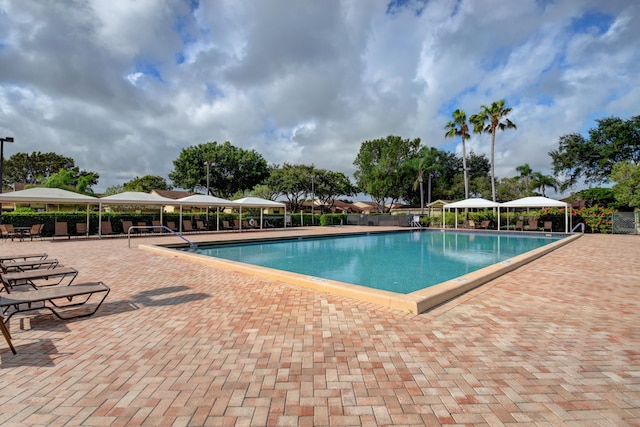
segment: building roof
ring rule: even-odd
[[[189,191],[181,190],[153,190],[152,193],[154,193],[162,197],[173,199],[175,200],[194,195],[195,193]]]

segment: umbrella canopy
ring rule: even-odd
[[[99,204],[98,198],[69,191],[57,188],[50,188],[38,187],[23,190],[0,194],[0,203],[4,202],[21,203],[36,203],[59,204]]]

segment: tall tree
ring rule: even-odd
[[[513,110],[509,107],[505,107],[505,99],[493,102],[490,106],[482,105],[479,113],[471,116],[470,120],[474,125],[474,132],[479,133],[491,133],[491,173],[492,195],[492,200],[496,202],[495,171],[495,138],[497,130],[503,131],[507,129],[517,129],[516,125],[506,116]]]
[[[84,171],[80,173],[76,170],[68,170],[61,168],[58,172],[50,175],[42,182],[38,185],[49,188],[59,188],[79,193],[93,195],[93,192],[90,187],[93,183],[97,183],[98,177],[92,173]],[[26,187],[30,187],[33,185],[29,185]]]
[[[163,177],[151,175],[146,175],[142,177],[137,177],[132,180],[127,182],[123,184],[124,191],[150,192],[154,190],[167,190],[171,189],[171,188]]]
[[[564,135],[559,138],[559,148],[549,152],[552,162],[555,175],[563,178],[561,185],[562,191],[578,183],[581,178],[587,184],[608,183],[614,165],[619,162],[627,160],[637,164],[640,163],[640,116],[636,116],[626,120],[615,117],[610,117],[596,120],[598,126],[589,130],[589,139],[577,133]]]
[[[267,163],[261,155],[254,150],[246,150],[234,146],[227,142],[220,144],[216,142],[210,142],[185,148],[181,152],[178,159],[174,160],[174,170],[168,175],[175,186],[193,191],[197,189],[206,190],[207,186],[207,168],[209,168],[209,184],[210,192],[219,197],[228,198],[232,197],[236,192],[250,189],[265,180],[269,175],[269,168]]]
[[[556,191],[558,191],[559,185],[557,181],[554,177],[549,175],[545,175],[539,172],[534,172],[532,176],[533,178],[533,187],[539,190],[541,195],[546,198],[546,188],[551,188]]]
[[[452,138],[456,136],[460,136],[462,144],[462,158],[464,178],[465,194],[465,199],[469,199],[469,179],[467,166],[466,145],[466,140],[470,138],[469,129],[466,114],[463,110],[456,109],[453,113],[453,118],[445,127],[446,130],[445,137]]]
[[[62,169],[73,174],[75,181],[79,177],[83,176],[88,182],[89,187],[97,184],[99,177],[98,173],[79,169],[72,158],[62,156],[52,152],[48,153],[34,152],[30,154],[21,152],[13,155],[5,161],[3,168],[3,181],[6,185],[13,183],[22,183],[30,185],[42,185],[52,174],[58,174]]]
[[[612,189],[615,197],[617,201],[632,208],[636,207],[640,207],[640,164],[629,162],[631,161],[623,161],[615,164],[612,168],[611,178],[615,183]]]
[[[281,195],[285,196],[289,202],[289,206],[292,212],[298,211],[310,193],[311,191],[312,176],[314,176],[315,170],[314,166],[304,165],[293,165],[286,163],[281,167],[273,168],[266,182],[269,188]]]
[[[406,184],[413,181],[411,177],[411,171],[404,164],[416,154],[420,145],[420,139],[408,140],[395,135],[384,138],[363,142],[354,163],[356,170],[354,174],[358,187],[364,192],[370,195],[375,203],[379,212],[387,212],[387,199],[393,204],[400,198],[405,191]]]
[[[353,185],[349,179],[344,173],[322,169],[318,169],[314,171],[314,192],[313,196],[321,202],[321,213],[325,213],[326,210],[331,210],[335,202],[339,197],[344,196],[350,197],[357,193],[357,188]]]

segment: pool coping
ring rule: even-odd
[[[245,273],[318,291],[365,301],[386,307],[413,313],[422,313],[427,311],[543,256],[558,248],[574,241],[582,236],[582,234],[573,234],[554,242],[489,266],[438,284],[406,294],[401,294],[333,280],[243,263],[174,249],[185,245],[174,244],[166,245],[154,245],[148,244],[138,245],[139,249],[156,252],[174,257],[182,258],[203,263],[217,267]],[[315,235],[287,237],[216,242],[210,244],[226,244],[242,242],[285,240],[304,238],[333,237],[337,234]],[[553,233],[540,234],[549,236]],[[465,229],[457,232],[466,232]],[[210,242],[199,242],[199,244]]]

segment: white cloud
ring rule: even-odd
[[[519,130],[500,133],[496,140],[496,174],[511,177],[518,165],[525,163],[548,174],[552,166],[548,154],[562,134],[587,131],[600,116],[637,116],[640,102],[640,52],[637,48],[639,5],[622,0],[604,0],[545,2],[525,0],[512,4],[497,0],[406,2],[389,10],[385,2],[364,0],[298,1],[274,0],[254,1],[222,0],[199,2],[92,0],[72,2],[31,2],[0,0],[0,132],[17,138],[6,153],[40,151],[73,156],[80,167],[100,173],[99,190],[147,174],[167,176],[182,148],[214,140],[258,151],[271,163],[306,163],[351,174],[362,141],[394,134],[451,150],[458,150],[459,141],[444,138],[444,127],[453,109],[463,108],[469,116],[496,99],[506,99]],[[490,137],[474,135],[467,148],[489,155]]]

